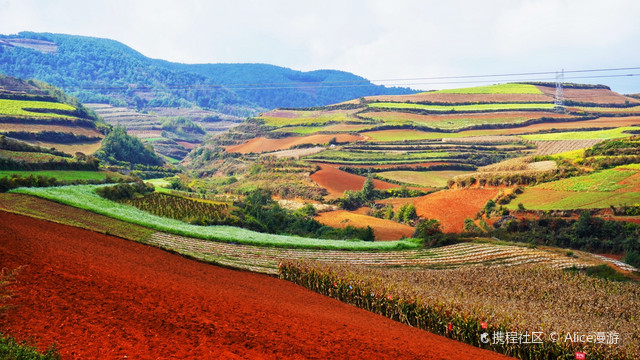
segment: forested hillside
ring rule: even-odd
[[[404,94],[413,92],[405,88],[389,88],[374,85],[365,79],[346,72],[327,70],[304,72],[263,64],[214,64],[186,65],[151,59],[123,44],[113,40],[58,34],[23,32],[16,35],[0,35],[0,73],[16,77],[41,80],[59,87],[84,102],[105,103],[142,109],[154,107],[189,107],[196,106],[238,116],[254,115],[257,111],[279,107],[305,107],[320,106],[369,95]],[[288,85],[252,86],[246,84],[284,84]],[[347,87],[335,85],[347,83],[359,85]]]

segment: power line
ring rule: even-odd
[[[554,82],[556,71],[552,72],[532,72],[474,75],[403,78],[391,79],[340,81],[316,81],[269,83],[237,83],[215,84],[177,84],[158,87],[159,90],[213,90],[217,89],[244,90],[263,90],[296,89],[339,88],[380,86],[371,82],[395,82],[384,86],[450,85],[487,83],[497,80],[491,78],[498,78],[511,77],[511,79],[500,79],[501,82]],[[101,91],[136,89],[144,90],[153,88],[149,85],[133,86],[97,86],[64,86],[68,90],[103,90]],[[614,72],[632,70],[640,70],[640,67],[621,67],[617,68],[590,69],[578,70],[565,70],[565,73],[575,73]],[[567,77],[564,79],[585,79],[631,77],[640,76],[637,72],[626,74],[615,74]],[[449,80],[447,81],[430,81],[426,82],[423,80]],[[541,75],[554,75],[547,77],[536,77]],[[480,79],[487,78],[483,80],[462,80],[465,79]],[[409,83],[400,83],[406,81],[414,81]],[[524,76],[527,78],[512,78]]]

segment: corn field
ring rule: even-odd
[[[207,200],[195,199],[157,192],[146,195],[143,197],[125,200],[123,203],[134,206],[139,209],[159,216],[166,217],[190,223],[195,222],[206,224],[213,224],[222,222],[229,214],[229,205],[226,203]]]
[[[468,267],[446,270],[375,269],[346,265],[313,262],[287,262],[280,265],[280,277],[315,291],[418,328],[521,359],[573,359],[575,352],[585,352],[588,359],[640,359],[640,286],[636,283],[618,283],[545,267],[530,266],[497,268]],[[592,341],[582,342],[567,341],[566,334],[593,335]],[[541,334],[539,342],[522,341],[524,335],[529,335]],[[599,341],[601,335],[612,340],[615,333],[616,345]],[[483,333],[493,335],[493,339],[481,337]],[[496,336],[502,339],[496,342]]]

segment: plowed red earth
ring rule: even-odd
[[[288,282],[262,275],[225,269],[194,261],[137,243],[80,229],[11,214],[0,212],[0,265],[7,268],[23,267],[12,289],[15,295],[10,308],[0,320],[0,330],[21,340],[30,338],[43,349],[55,341],[64,359],[347,359],[509,359],[503,356],[418,330],[322,296]]]
[[[329,192],[328,199],[341,197],[346,190],[361,190],[366,178],[361,176],[345,172],[327,164],[319,164],[321,170],[318,171],[311,175],[311,179]],[[400,186],[374,179],[374,187],[377,189],[399,188]]]

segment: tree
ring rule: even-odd
[[[361,195],[363,200],[368,201],[374,200],[375,195],[373,179],[371,174],[369,174],[366,179],[364,183],[361,191]]]
[[[425,219],[416,225],[416,229],[414,233],[414,237],[421,238],[426,240],[433,236],[441,233],[440,224],[439,220],[433,219]]]

